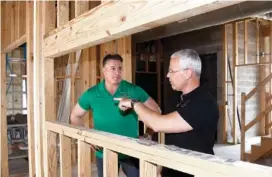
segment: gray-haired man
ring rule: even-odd
[[[176,107],[176,111],[165,115],[161,115],[151,110],[136,100],[132,100],[123,98],[115,98],[120,101],[119,103],[120,109],[124,110],[132,108],[146,125],[155,131],[169,133],[166,136],[166,145],[174,145],[183,148],[214,155],[213,148],[215,141],[215,136],[217,129],[217,125],[219,114],[218,106],[216,100],[204,89],[200,86],[201,62],[199,55],[193,50],[189,49],[185,49],[174,53],[171,57],[169,69],[167,76],[172,86],[173,90],[182,91],[180,103]],[[176,171],[171,169],[163,168],[162,173],[162,177],[186,177],[191,175]]]

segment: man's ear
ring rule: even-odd
[[[186,72],[186,76],[185,76],[187,80],[191,78],[193,74],[193,71],[191,69],[187,69]]]

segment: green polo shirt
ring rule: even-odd
[[[105,85],[105,81],[103,80],[98,84],[90,88],[81,95],[78,101],[78,103],[82,109],[87,110],[85,111],[91,110],[93,115],[93,119],[94,127],[92,128],[99,130],[120,135],[134,138],[138,138],[138,118],[137,114],[133,111],[125,112],[127,113],[121,111],[118,106],[118,102],[113,100],[113,98],[120,97],[127,97],[132,99],[136,99],[141,102],[145,102],[149,97],[149,96],[143,89],[124,80],[121,81],[118,88],[114,94],[112,95],[106,90]],[[95,153],[97,157],[101,157],[104,155],[99,151]],[[119,158],[125,157],[123,155],[119,155]]]

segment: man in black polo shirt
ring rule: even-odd
[[[119,103],[120,109],[124,110],[132,108],[146,125],[157,132],[166,132],[166,145],[174,145],[182,148],[209,154],[214,154],[213,149],[219,114],[218,106],[216,100],[200,86],[201,62],[199,55],[193,50],[189,49],[185,49],[174,53],[171,57],[169,69],[167,76],[173,89],[183,93],[180,98],[180,102],[176,107],[176,111],[165,115],[161,115],[149,109],[136,100],[124,98],[115,98],[120,101]],[[162,173],[162,177],[186,177],[191,175],[176,171],[171,169],[163,168]]]

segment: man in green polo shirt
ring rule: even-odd
[[[75,107],[73,108],[70,119],[72,124],[83,126],[83,121],[82,117],[86,114],[87,111],[91,110],[93,114],[94,129],[129,137],[138,138],[138,118],[134,111],[126,112],[122,112],[118,107],[118,103],[113,99],[116,97],[125,97],[138,100],[153,110],[160,113],[160,109],[154,100],[141,88],[122,79],[122,64],[123,60],[121,56],[117,54],[113,55],[108,54],[103,58],[103,70],[104,80],[90,88],[81,95]],[[138,160],[131,157],[119,154],[119,164],[121,165],[124,172],[128,177],[139,177],[139,167]],[[96,151],[96,160],[98,171],[98,176],[103,177],[103,151]]]

